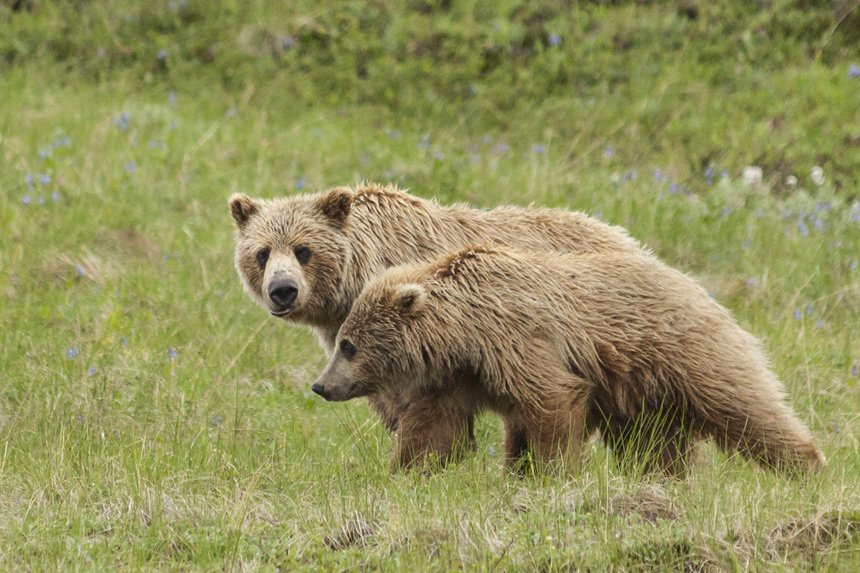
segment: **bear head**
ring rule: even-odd
[[[369,283],[356,300],[350,313],[338,332],[335,349],[324,371],[311,389],[329,401],[343,401],[358,397],[372,395],[387,387],[406,382],[412,383],[421,379],[427,365],[428,356],[416,327],[426,311],[428,295],[423,285],[409,282],[391,283],[387,279],[399,269],[395,269]]]
[[[246,291],[274,316],[315,325],[330,319],[333,313],[331,306],[339,300],[339,291],[351,254],[349,244],[343,232],[348,222],[354,193],[346,188],[335,188],[321,194],[301,196],[272,200],[255,200],[243,194],[234,194],[229,200],[230,211],[237,229],[236,240],[235,265]]]

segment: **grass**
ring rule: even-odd
[[[584,5],[573,11],[549,2],[530,9],[510,1],[490,10],[477,3],[299,3],[282,11],[262,1],[213,11],[204,3],[157,3],[149,8],[119,1],[86,5],[31,2],[29,12],[0,7],[0,322],[0,569],[371,569],[604,570],[797,569],[852,570],[860,555],[860,418],[860,333],[860,219],[857,140],[860,79],[851,77],[854,12],[822,3],[803,12],[790,1],[747,10],[728,3]],[[695,275],[766,347],[793,403],[829,458],[827,470],[806,480],[789,481],[703,447],[687,480],[662,482],[619,466],[595,443],[580,477],[570,482],[548,476],[517,479],[501,471],[501,424],[491,415],[478,420],[479,451],[431,477],[388,473],[389,438],[362,402],[328,405],[308,389],[326,361],[312,334],[271,320],[244,295],[232,265],[233,232],[225,200],[234,191],[269,197],[364,180],[392,181],[423,196],[490,206],[505,202],[577,208],[628,228],[667,261]],[[763,167],[763,182],[743,183],[746,165]],[[809,176],[814,165],[824,167],[825,182],[817,186]]]

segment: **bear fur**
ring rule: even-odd
[[[393,266],[426,261],[476,242],[507,245],[526,250],[580,253],[640,251],[640,245],[621,228],[608,225],[580,213],[554,209],[502,207],[491,210],[479,210],[460,205],[448,207],[412,196],[395,188],[370,184],[353,189],[342,187],[320,193],[269,200],[252,199],[243,194],[234,194],[228,202],[237,229],[235,264],[246,291],[275,317],[314,328],[326,353],[331,354],[336,336],[354,301],[368,280]],[[387,421],[388,430],[396,431],[396,416],[389,411],[394,406],[377,395],[370,399],[372,407]],[[469,437],[472,432],[469,418]]]
[[[336,352],[313,389],[329,400],[345,400],[360,396],[385,396],[387,402],[398,405],[400,437],[395,465],[409,467],[433,452],[450,455],[470,417],[484,408],[501,414],[506,425],[505,456],[512,465],[529,449],[540,463],[559,455],[576,460],[584,437],[599,429],[615,452],[626,451],[649,468],[676,474],[683,471],[693,441],[711,437],[724,451],[735,451],[772,469],[803,470],[820,466],[824,460],[806,428],[785,403],[782,386],[770,369],[759,341],[745,330],[691,278],[645,254],[634,252],[572,255],[523,253],[496,247],[472,247],[429,263],[392,269],[369,283],[339,331]]]

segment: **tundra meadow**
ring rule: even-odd
[[[99,2],[4,0],[0,6],[0,568],[7,570],[685,570],[857,570],[860,556],[860,12],[858,1],[834,0],[616,2],[432,0],[293,1],[111,0]],[[688,478],[674,481],[644,474],[592,441],[581,473],[569,481],[552,475],[513,476],[502,470],[500,421],[491,414],[478,419],[478,451],[439,472],[389,473],[390,438],[362,401],[329,405],[309,390],[326,361],[312,333],[271,318],[244,294],[233,266],[233,228],[226,202],[233,191],[268,198],[364,181],[391,182],[422,197],[486,207],[507,203],[576,209],[627,228],[667,262],[693,275],[753,333],[761,337],[793,405],[829,459],[822,473],[791,480],[701,445]]]

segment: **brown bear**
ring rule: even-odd
[[[235,264],[246,291],[274,316],[314,328],[326,353],[331,354],[338,330],[349,312],[353,302],[368,280],[393,266],[430,260],[441,254],[478,242],[507,245],[526,250],[584,253],[594,252],[639,251],[641,246],[622,229],[608,225],[580,213],[554,209],[503,207],[490,210],[476,210],[463,205],[448,207],[412,196],[395,188],[370,184],[353,189],[335,188],[323,193],[270,200],[254,200],[243,194],[234,194],[228,202],[237,228]],[[371,405],[388,423],[389,430],[396,431],[396,418],[387,412],[392,406],[379,396],[371,398]],[[472,435],[470,417],[468,433]]]
[[[505,419],[505,459],[514,464],[528,448],[544,463],[560,453],[575,460],[584,437],[598,428],[611,445],[642,459],[644,465],[671,473],[682,472],[693,440],[710,437],[725,451],[736,451],[771,468],[802,470],[819,466],[824,462],[808,431],[785,403],[781,383],[768,367],[760,342],[745,330],[692,279],[645,254],[634,252],[572,255],[523,253],[496,247],[473,247],[422,265],[397,267],[372,280],[355,302],[336,339],[338,349],[312,389],[328,400],[339,401],[361,396],[380,396],[397,407],[400,440],[395,464],[409,467],[430,452],[450,454],[471,415],[485,408],[497,412]]]

